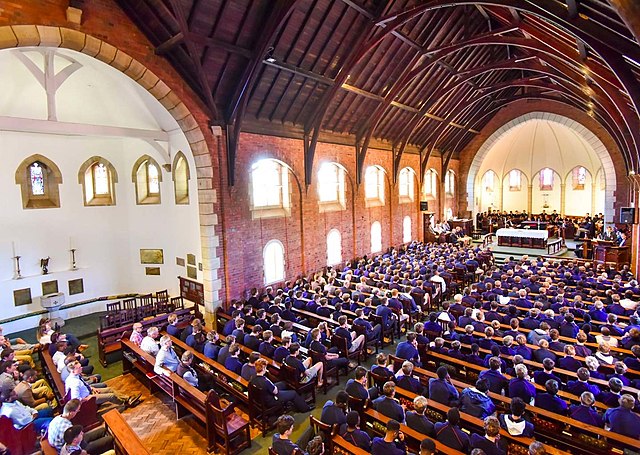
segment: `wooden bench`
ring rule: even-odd
[[[121,340],[122,336],[126,331],[131,332],[133,327],[133,323],[129,323],[122,326],[104,329],[100,328],[97,333],[98,345],[98,353],[100,362],[105,368],[108,364],[107,355],[121,350]],[[145,330],[153,326],[158,326],[160,328],[166,324],[170,313],[167,313],[139,321]],[[173,312],[178,316],[178,320],[183,324],[188,323],[193,318],[194,312],[194,308],[180,308]]]
[[[114,442],[114,449],[117,455],[126,455],[130,454],[141,455],[151,455],[151,453],[117,410],[112,410],[105,413],[103,417],[107,431],[112,435]]]

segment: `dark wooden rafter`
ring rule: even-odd
[[[640,3],[633,0],[609,0],[609,2],[615,9],[639,42],[640,42]]]
[[[189,34],[187,20],[183,9],[178,0],[169,0],[174,17],[180,29],[180,33],[184,36],[184,43],[187,49],[187,52],[190,57],[193,66],[196,72],[198,80],[204,100],[210,112],[211,117],[214,121],[219,119],[218,110],[216,106],[208,79],[200,60],[197,49],[193,40],[189,38]]]
[[[300,0],[274,0],[271,10],[258,39],[252,57],[243,74],[237,86],[226,114],[225,124],[227,147],[227,172],[228,182],[231,187],[235,184],[235,164],[241,129],[251,89],[256,80],[257,72],[261,68],[263,59],[268,49],[273,46],[273,42],[284,23]]]

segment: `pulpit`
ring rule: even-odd
[[[614,263],[616,268],[619,269],[623,265],[630,264],[630,248],[627,246],[620,247],[609,241],[593,240],[594,260],[597,263]]]
[[[453,219],[449,221],[452,229],[459,227],[461,228],[465,236],[471,236],[473,231],[473,220],[469,219]]]
[[[436,235],[432,230],[431,225],[431,221],[434,215],[434,212],[427,212],[423,214],[423,237],[425,243],[430,243],[438,241]]]

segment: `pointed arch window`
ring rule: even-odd
[[[509,172],[509,190],[512,191],[521,191],[522,179],[522,175],[521,171],[517,169],[514,169]]]
[[[587,169],[581,166],[577,166],[572,171],[572,184],[573,190],[584,190],[586,181],[587,173]]]
[[[336,229],[331,229],[327,235],[327,265],[331,266],[342,263],[342,253],[341,236],[340,232]]]
[[[453,196],[455,193],[455,172],[452,170],[448,170],[446,174],[445,175],[445,193],[448,195]]]
[[[429,169],[425,172],[424,181],[424,192],[425,196],[437,197],[437,172],[433,169]]]
[[[182,152],[178,152],[174,158],[173,169],[173,176],[175,200],[175,204],[180,205],[189,205],[189,186],[190,172],[188,163],[186,158]]]
[[[147,155],[145,155],[137,160],[133,169],[133,181],[136,187],[137,204],[144,205],[161,204],[161,190],[162,174],[160,166],[154,159]]]
[[[320,212],[334,211],[346,209],[345,200],[345,172],[344,168],[336,163],[326,162],[321,165],[317,175],[318,181],[317,183]]]
[[[365,174],[365,202],[367,207],[376,206],[380,206],[385,204],[385,187],[384,170],[380,167],[375,165],[367,167]]]
[[[409,216],[405,216],[403,220],[403,243],[410,243],[412,240],[412,228],[411,217]]]
[[[15,173],[15,183],[20,185],[23,205],[24,209],[52,208],[60,207],[59,186],[62,182],[62,175],[59,169],[55,163],[42,155],[32,155],[24,160],[18,167]]]
[[[413,170],[409,167],[405,167],[400,171],[398,180],[399,194],[400,203],[408,203],[414,201],[415,185],[415,174]]]
[[[482,186],[485,191],[489,193],[495,192],[496,175],[494,171],[490,170],[484,174],[482,182]]]
[[[289,175],[289,168],[283,163],[274,159],[263,159],[252,165],[251,172],[251,181],[250,186],[252,218],[266,218],[288,216],[290,212],[291,205]]]
[[[380,222],[376,221],[371,224],[371,253],[377,253],[382,251],[382,233],[381,226]]]
[[[263,252],[263,269],[265,285],[283,281],[285,277],[285,265],[284,246],[279,240],[270,240],[265,246]]]
[[[539,180],[540,190],[545,191],[552,191],[554,182],[554,171],[549,168],[545,168],[540,171],[540,176]]]
[[[101,157],[96,156],[89,159],[81,166],[78,175],[78,182],[83,186],[84,202],[84,206],[108,206],[115,205],[115,184],[117,181],[117,174],[115,168],[108,161]]]

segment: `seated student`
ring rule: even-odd
[[[470,443],[468,435],[459,428],[460,414],[458,408],[452,407],[447,412],[447,418],[446,422],[437,422],[434,427],[434,433],[437,441],[455,450],[466,453],[470,450]]]
[[[215,330],[211,330],[207,333],[206,338],[207,340],[203,348],[203,354],[208,358],[216,361],[221,348],[218,343],[219,341],[219,335]]]
[[[449,349],[447,355],[452,358],[465,361],[464,360],[466,359],[465,353],[464,355],[461,351],[461,342],[456,340],[451,343],[451,349]]]
[[[427,438],[426,438],[421,441],[419,455],[435,455],[436,453],[436,445],[434,440]]]
[[[340,426],[338,433],[348,442],[366,451],[370,451],[372,443],[370,436],[365,432],[360,429],[360,414],[356,411],[351,411],[347,413],[346,419],[346,423]]]
[[[428,336],[427,338],[424,334],[424,323],[420,322],[417,322],[414,326],[414,331],[416,334],[416,340],[418,344],[428,345],[429,341]]]
[[[441,365],[437,370],[436,373],[438,377],[429,379],[429,395],[430,399],[448,406],[456,406],[459,398],[459,393],[456,388],[452,385],[450,376],[446,367]]]
[[[73,425],[71,421],[78,413],[82,404],[81,400],[73,399],[66,402],[62,414],[53,418],[48,427],[47,434],[49,444],[59,452],[65,443],[64,438],[65,431]],[[90,455],[98,455],[113,447],[113,439],[104,426],[100,426],[85,433],[81,445],[85,451]]]
[[[254,325],[258,325],[262,327],[263,331],[269,329],[270,325],[270,323],[267,317],[267,314],[265,309],[258,309],[256,312],[256,320]]]
[[[320,419],[323,423],[333,426],[335,424],[342,425],[346,423],[346,413],[348,406],[349,395],[344,391],[342,390],[337,393],[335,401],[327,400],[323,407]]]
[[[361,346],[365,343],[365,334],[357,335],[355,331],[350,331],[347,325],[347,316],[341,314],[338,318],[339,327],[334,329],[334,334],[339,336],[345,339],[347,344],[347,349],[349,353],[359,350]]]
[[[631,348],[632,355],[625,357],[624,362],[627,367],[634,370],[640,370],[640,345],[636,345]]]
[[[468,324],[464,327],[465,333],[465,334],[461,336],[459,341],[464,344],[469,344],[478,343],[478,339],[473,335],[475,330],[473,326],[474,325]]]
[[[7,417],[11,420],[16,429],[21,429],[33,422],[37,434],[41,434],[42,431],[46,429],[53,418],[53,412],[50,408],[39,411],[24,405],[18,401],[14,387],[5,387],[1,389],[0,398],[2,404],[0,411],[0,415]]]
[[[64,431],[63,438],[64,442],[65,442],[60,451],[60,455],[87,455],[88,451],[83,449],[84,439],[83,427],[80,425],[72,425]],[[103,455],[115,455],[115,451],[113,449],[113,441],[111,441],[111,445]]]
[[[438,337],[434,339],[434,341],[430,343],[429,348],[430,351],[438,353],[445,354],[449,351],[448,350],[445,346],[445,341],[442,337]]]
[[[627,387],[631,386],[632,382],[630,379],[625,376],[626,371],[627,373],[628,368],[626,364],[620,361],[616,361],[614,365],[614,374],[608,376],[607,379],[616,378],[622,382],[623,386]]]
[[[383,387],[383,395],[372,401],[372,407],[379,412],[387,417],[394,419],[402,423],[405,421],[405,413],[403,408],[395,397],[395,384],[388,380]]]
[[[355,376],[347,381],[345,389],[349,396],[364,400],[368,399],[372,400],[378,397],[378,391],[375,386],[367,389],[367,372],[366,368],[362,366],[358,366],[355,370]]]
[[[516,337],[516,341],[517,345],[514,349],[516,355],[520,355],[526,360],[532,360],[533,356],[533,351],[527,344],[527,340],[525,336],[521,334]]]
[[[428,401],[423,395],[417,395],[413,401],[413,411],[406,411],[406,425],[410,428],[428,436],[433,436],[434,424],[429,420],[425,414],[428,405]]]
[[[241,374],[240,372],[241,377],[248,381],[250,381],[255,375],[255,362],[260,358],[260,354],[256,351],[252,351],[249,355],[247,363],[243,364],[241,370]]]
[[[212,382],[211,378],[202,377],[202,381],[196,371],[192,366],[194,356],[192,352],[188,351],[184,351],[181,357],[181,361],[176,371],[176,373],[191,385],[203,391],[211,390]]]
[[[527,367],[523,364],[519,364],[514,367],[516,376],[510,380],[508,390],[508,396],[512,398],[520,398],[523,402],[531,404],[536,396],[536,388],[534,384],[528,380],[528,374]]]
[[[492,347],[497,345],[496,341],[493,339],[494,335],[494,331],[492,327],[487,327],[484,331],[485,337],[480,339],[478,342],[479,346],[483,349],[490,350],[493,348]]]
[[[546,393],[538,393],[535,399],[535,406],[558,414],[565,415],[567,414],[568,407],[566,402],[557,395],[559,388],[559,383],[553,379],[549,379],[545,384]]]
[[[500,371],[506,371],[507,367],[506,361],[500,356],[501,354],[500,346],[495,345],[491,347],[491,352],[485,356],[483,362],[483,366],[490,367],[490,362],[492,358],[497,358],[500,362]]]
[[[467,362],[477,365],[481,365],[485,364],[483,359],[479,354],[479,345],[475,343],[474,342],[471,346],[471,353],[467,355],[466,356],[464,360]]]
[[[600,393],[600,389],[596,386],[588,383],[590,376],[589,370],[584,367],[580,367],[577,372],[577,380],[572,380],[567,382],[566,389],[569,393],[579,396],[585,391],[588,391],[594,394],[594,396],[598,396]]]
[[[592,356],[587,356],[589,357],[585,357],[585,362],[586,367],[589,371],[591,378],[596,379],[601,379],[606,380],[604,373],[599,372],[598,370],[600,366],[600,362],[596,357]]]
[[[159,331],[158,327],[150,327],[147,331],[147,335],[143,338],[140,344],[140,348],[144,351],[154,356],[158,355],[159,347],[157,340],[159,336]]]
[[[498,445],[499,440],[500,426],[499,420],[496,417],[490,416],[484,419],[484,425],[485,435],[483,436],[473,433],[470,439],[470,447],[473,449],[480,449],[487,455],[506,455],[506,451]]]
[[[284,406],[287,403],[291,403],[298,412],[308,412],[313,409],[306,402],[295,390],[287,390],[287,384],[282,381],[275,384],[270,381],[265,375],[267,371],[267,360],[260,358],[255,363],[256,375],[249,383],[260,390],[261,396],[266,406],[271,407],[280,404]]]
[[[361,308],[357,308],[355,311],[356,317],[352,323],[364,327],[366,331],[366,339],[369,341],[379,339],[381,334],[382,328],[381,324],[372,325],[368,320],[364,319],[364,310]]]
[[[412,375],[413,370],[414,366],[410,361],[404,361],[401,368],[396,374],[396,383],[400,388],[408,390],[415,393],[421,394],[423,390],[420,380]]]
[[[245,322],[243,318],[239,318],[235,320],[235,328],[231,334],[233,335],[238,343],[240,343],[244,342],[245,330],[244,332]],[[186,331],[191,326],[189,326],[184,330]],[[183,334],[184,336],[184,331]]]
[[[433,333],[438,335],[435,336],[439,336],[442,332],[442,327],[438,322],[438,314],[434,312],[429,314],[429,320],[424,325],[424,331],[428,333]]]
[[[564,348],[564,352],[565,356],[557,360],[557,364],[560,369],[564,369],[570,371],[576,372],[583,365],[580,361],[575,358],[576,353],[574,345],[566,345]]]
[[[224,366],[229,370],[239,375],[241,374],[243,365],[239,358],[240,348],[238,344],[233,344],[229,349],[229,356],[225,361]]]
[[[178,316],[175,314],[170,314],[167,320],[168,324],[166,330],[168,334],[177,338],[181,338],[180,337],[182,330],[178,326]],[[225,331],[229,326],[229,335],[235,327],[234,316],[232,319],[225,324]]]
[[[292,343],[291,337],[287,336],[282,336],[282,344],[275,349],[273,356],[274,361],[281,363],[288,357],[290,353],[289,349]]]
[[[253,351],[258,351],[261,343],[262,342],[260,338],[263,330],[260,325],[254,325],[251,330],[250,334],[244,334],[243,340],[243,344],[249,348]]]
[[[262,333],[263,337],[263,341],[259,345],[258,351],[263,355],[272,359],[276,348],[273,344],[273,333],[271,330],[267,330]]]
[[[281,415],[277,420],[275,425],[277,432],[273,435],[272,442],[272,449],[279,455],[292,455],[296,449],[302,451],[299,446],[291,441],[290,439],[294,426],[294,418],[289,415]]]
[[[185,344],[193,349],[198,352],[202,352],[203,346],[204,348],[205,336],[203,330],[203,326],[199,319],[195,319],[191,324],[191,333],[187,335],[185,340]]]
[[[284,361],[284,363],[296,370],[299,375],[298,379],[300,383],[304,384],[318,377],[317,386],[319,387],[323,386],[323,366],[322,362],[317,362],[312,365],[312,358],[308,357],[303,361],[299,360],[300,346],[298,343],[292,343],[289,348],[290,353]]]
[[[569,412],[569,416],[573,419],[577,420],[586,424],[596,426],[602,428],[604,424],[602,416],[593,408],[595,401],[595,397],[591,392],[585,391],[580,396],[580,405],[571,405]]]
[[[406,341],[400,342],[397,346],[395,355],[400,358],[406,360],[410,361],[417,366],[421,366],[419,352],[418,354],[416,336],[415,332],[408,332],[406,337]]]
[[[604,391],[597,395],[597,400],[602,403],[611,408],[615,407],[619,404],[619,400],[621,397],[621,392],[623,388],[623,384],[621,380],[615,377],[610,379],[608,385],[610,390]]]
[[[224,366],[226,360],[229,356],[229,350],[232,345],[236,344],[234,335],[230,335],[225,338],[225,345],[219,350],[217,358],[217,362]]]
[[[503,414],[499,415],[500,425],[513,436],[533,437],[534,433],[534,425],[523,418],[526,407],[526,403],[521,399],[516,397],[511,400],[510,408],[511,414]]]
[[[324,356],[326,363],[327,361],[328,368],[333,368],[334,366],[340,368],[345,368],[349,365],[349,361],[347,358],[341,357],[337,353],[328,351],[324,344],[320,341],[321,333],[319,328],[313,328],[311,332],[312,341],[308,349],[315,351]]]
[[[509,386],[509,381],[501,372],[501,362],[499,357],[492,357],[489,362],[489,370],[484,370],[480,373],[479,378],[485,378],[488,382],[489,390],[494,393],[501,394],[507,391]]]
[[[542,371],[538,370],[533,373],[533,378],[535,383],[544,386],[548,380],[555,380],[559,384],[563,384],[559,377],[554,374],[553,371],[555,367],[555,362],[551,359],[546,359],[542,362],[544,370]]]
[[[631,394],[623,394],[620,398],[618,407],[609,409],[605,412],[604,417],[605,428],[613,432],[637,439],[640,438],[640,416],[632,411],[636,402]]]
[[[488,416],[493,414],[496,410],[496,406],[488,395],[489,389],[489,381],[484,378],[479,378],[476,382],[475,387],[468,387],[464,389],[460,395],[459,405],[460,411],[483,419]]]
[[[67,367],[70,373],[65,382],[65,394],[69,394],[71,399],[84,399],[90,396],[95,396],[98,405],[108,402],[118,405],[124,404],[127,407],[134,407],[139,403],[141,394],[129,397],[123,396],[119,394],[107,387],[95,388],[87,384],[81,377],[81,371],[82,367],[78,361],[71,361]],[[176,356],[176,369],[179,362]],[[156,365],[159,363],[156,357]]]
[[[394,419],[390,419],[387,423],[385,436],[383,438],[375,436],[372,442],[371,455],[403,455],[407,454],[406,445],[404,442],[404,435],[400,430],[400,423]]]
[[[395,380],[395,377],[390,365],[388,365],[388,356],[383,353],[379,353],[376,357],[376,365],[371,367],[371,372],[388,380]]]
[[[576,342],[575,347],[577,357],[587,357],[592,355],[592,350],[584,345],[589,339],[584,331],[580,331],[576,336]]]
[[[544,359],[549,358],[555,362],[557,360],[557,356],[554,352],[549,349],[549,343],[546,339],[542,339],[538,341],[539,348],[534,350],[533,351],[533,360],[537,362],[542,363]]]

